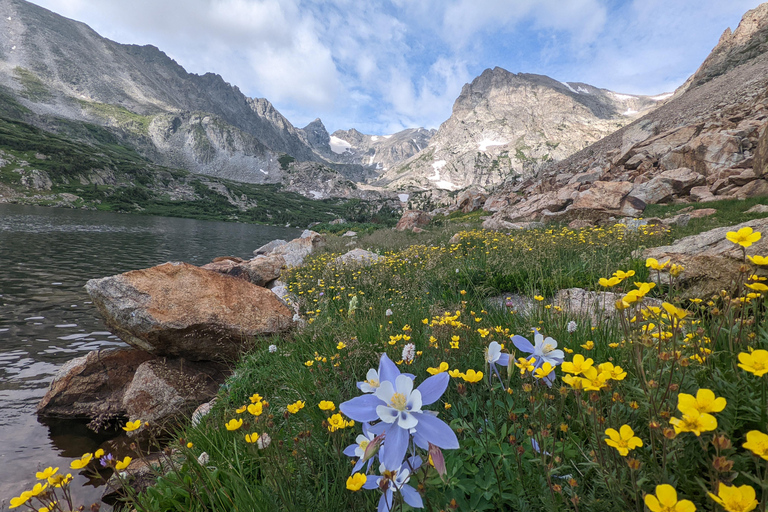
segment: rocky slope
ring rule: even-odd
[[[564,220],[586,216],[593,219],[609,216],[641,215],[646,204],[676,201],[703,201],[768,195],[768,182],[765,178],[768,159],[768,47],[765,43],[768,32],[768,3],[746,13],[733,35],[727,30],[717,46],[695,74],[666,102],[657,109],[592,145],[547,169],[538,176],[508,182],[488,199],[484,209],[495,212],[486,227],[507,227],[510,222],[543,218],[557,218]]]
[[[625,125],[642,113],[654,108],[666,96],[648,97],[619,94],[582,83],[562,83],[542,75],[514,74],[498,67],[485,71],[470,84],[465,85],[454,104],[451,117],[441,126],[426,148],[407,161],[388,170],[378,183],[391,188],[437,189],[454,190],[472,185],[491,186],[502,182],[511,176],[531,173],[547,162],[560,160]]]

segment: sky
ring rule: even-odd
[[[653,95],[674,90],[698,68],[728,26],[735,30],[743,14],[761,3],[755,0],[256,0],[33,0],[37,4],[70,18],[86,23],[103,36],[123,44],[154,44],[191,73],[215,72],[250,97],[266,97],[294,125],[301,128],[319,116],[328,130],[355,128],[364,133],[382,135],[413,127],[436,128],[449,117],[460,89],[488,68],[500,67],[512,72],[544,74],[561,81],[580,82],[622,93]]]

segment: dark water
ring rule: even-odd
[[[276,238],[292,239],[300,234],[296,229],[208,221],[115,214],[87,211],[0,204],[0,508],[5,509],[9,499],[32,487],[35,472],[50,466],[67,470],[71,459],[96,449],[100,441],[83,426],[69,422],[40,423],[34,411],[58,368],[70,359],[101,347],[122,345],[121,341],[107,332],[83,287],[87,280],[172,261],[203,264],[223,255],[250,257],[254,249]],[[86,505],[98,499],[101,490],[85,485],[86,477],[78,476],[73,487],[78,501]]]

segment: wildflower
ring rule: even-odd
[[[368,489],[378,489],[383,491],[378,507],[378,511],[388,511],[394,509],[394,492],[397,491],[401,493],[405,502],[413,508],[423,508],[423,502],[419,493],[412,487],[406,484],[410,480],[411,469],[416,470],[421,464],[421,459],[417,456],[409,457],[407,466],[403,465],[392,471],[387,469],[386,464],[381,464],[379,468],[380,476],[372,475],[368,475],[363,488]]]
[[[743,445],[743,447],[751,451],[755,455],[764,459],[764,460],[768,460],[768,435],[756,430],[752,430],[746,434],[747,440]]]
[[[512,336],[512,341],[517,348],[522,351],[534,355],[536,366],[539,367],[545,362],[549,362],[552,366],[556,366],[562,363],[564,358],[564,354],[562,350],[557,350],[557,341],[550,337],[545,337],[536,329],[534,329],[535,337],[535,344],[531,345],[530,341],[519,335]]]
[[[729,486],[721,482],[719,485],[717,496],[709,491],[708,495],[728,512],[749,512],[757,508],[758,502],[755,497],[756,495],[754,488],[748,485],[743,485],[739,487],[733,486]]]
[[[612,275],[622,280],[626,279],[635,275],[635,271],[634,270],[630,270],[626,272],[625,272],[621,270],[618,270]]]
[[[701,413],[695,409],[690,409],[683,413],[683,418],[678,418],[674,417],[669,420],[674,429],[676,434],[683,432],[692,432],[698,437],[703,432],[711,431],[717,429],[717,421],[712,415],[705,413]]]
[[[346,348],[347,345],[343,342],[340,341],[337,345],[336,348],[337,350],[341,350],[345,348]]]
[[[393,315],[393,311],[391,309],[387,309],[385,313],[385,317],[386,316],[388,317]]]
[[[581,380],[583,389],[587,391],[598,391],[606,387],[606,383],[609,377],[604,373],[598,373],[597,369],[593,367],[588,367],[583,372],[584,377]]]
[[[589,340],[584,343],[585,344],[579,345],[586,350],[592,350],[594,347],[595,346],[593,341],[591,340]]]
[[[86,453],[79,459],[71,462],[70,465],[71,469],[81,469],[87,466],[90,462],[93,456],[91,453]]]
[[[544,379],[550,376],[554,370],[554,368],[549,362],[545,362],[542,366],[534,370],[534,376],[538,379]]]
[[[443,372],[448,371],[449,367],[448,363],[446,362],[441,362],[439,366],[435,368],[436,367],[431,367],[427,368],[427,372],[431,374],[432,375]]]
[[[299,410],[303,409],[305,405],[304,401],[299,400],[287,406],[287,410],[292,414],[296,414]]]
[[[605,434],[609,437],[605,439],[606,444],[617,449],[617,450],[621,456],[627,456],[630,450],[643,446],[642,440],[634,435],[634,432],[630,426],[625,424],[626,425],[621,426],[618,432],[612,428],[606,429]]]
[[[651,512],[695,512],[696,508],[694,504],[688,500],[682,500],[678,501],[676,490],[670,485],[666,484],[656,485],[656,494],[647,494],[645,497],[645,504]]]
[[[583,379],[576,377],[572,375],[566,375],[561,379],[573,389],[581,390],[584,386]]]
[[[310,367],[314,364],[314,360],[309,360],[304,363],[305,366]]]
[[[192,442],[188,442],[186,445],[187,448],[189,449],[193,448],[194,444]]]
[[[472,369],[468,369],[466,373],[462,375],[463,380],[467,382],[474,383],[480,381],[483,377],[483,372],[477,372]]]
[[[403,347],[402,354],[402,360],[409,364],[413,362],[415,355],[415,345],[412,343],[408,343]]]
[[[534,298],[537,301],[543,301],[544,299],[544,297],[540,295],[535,295]]]
[[[502,347],[497,341],[492,341],[486,349],[485,352],[485,358],[491,370],[496,374],[500,381],[502,381],[501,377],[497,368],[496,369],[496,364],[503,366],[508,366],[510,357],[509,354],[503,353],[501,351]]]
[[[622,280],[618,277],[613,276],[609,279],[604,278],[600,278],[599,280],[599,284],[604,287],[609,288],[607,287],[612,287],[618,285],[621,281]]]
[[[735,244],[736,244],[746,248],[761,239],[761,232],[753,232],[753,228],[746,226],[748,227],[743,227],[736,232],[728,232],[725,238]]]
[[[646,267],[659,271],[664,269],[665,268],[670,264],[669,260],[662,263],[660,263],[654,258],[648,258],[646,261]]]
[[[488,329],[484,329],[480,328],[476,331],[480,334],[481,338],[486,338],[490,333],[490,331]]]
[[[585,370],[593,365],[594,361],[590,358],[585,359],[583,355],[579,354],[575,354],[573,358],[572,362],[563,362],[561,366],[564,372],[571,373],[577,375],[581,374]]]
[[[107,467],[111,465],[113,463],[114,459],[113,455],[110,453],[105,456],[101,457],[99,462],[102,467]],[[102,453],[103,455],[103,450]]]
[[[527,372],[531,373],[535,369],[535,365],[536,359],[532,356],[529,360],[523,357],[519,357],[517,362],[513,363],[520,369],[520,374],[523,375]]]
[[[129,421],[125,424],[127,425],[121,428],[127,432],[131,432],[136,430],[141,427],[141,421],[142,420],[138,419],[134,421],[133,422]]]
[[[36,472],[36,478],[40,480],[46,480],[51,477],[57,473],[59,468],[47,467],[49,468],[47,468],[41,472]]]
[[[322,400],[318,405],[319,408],[324,411],[331,411],[335,410],[335,404],[331,401]]]
[[[764,292],[768,291],[768,286],[762,283],[745,283],[745,286],[758,292]]]
[[[755,255],[757,256],[747,256],[747,260],[748,258],[753,264],[758,265],[768,265],[768,257]]]
[[[577,329],[577,323],[574,321],[569,321],[567,325],[567,332],[571,334],[575,332]]]
[[[700,413],[714,413],[721,412],[727,404],[726,399],[722,397],[716,398],[714,394],[711,390],[702,388],[697,391],[696,397],[681,392],[678,396],[678,410],[685,414],[692,410],[698,411]]]
[[[233,431],[239,429],[242,425],[244,420],[240,419],[231,419],[230,421],[225,424],[226,429],[230,431]]]
[[[122,461],[117,461],[115,468],[118,471],[120,471],[127,468],[130,464],[132,460],[131,457],[126,456]]]
[[[383,379],[373,395],[365,395],[354,398],[340,405],[340,410],[354,421],[371,422],[378,419],[383,420],[372,429],[377,435],[383,432],[386,440],[381,449],[380,460],[383,464],[395,467],[403,461],[409,443],[410,433],[417,445],[426,449],[429,442],[441,448],[448,449],[459,448],[458,440],[450,427],[431,413],[421,410],[422,406],[434,403],[441,397],[448,385],[449,377],[446,373],[439,373],[426,379],[414,390],[411,376],[400,373],[385,354],[381,358],[381,368],[386,368],[386,379]]]
[[[31,491],[24,491],[19,497],[15,497],[10,499],[10,509],[16,508],[26,503],[33,497]]]
[[[373,454],[372,450],[378,449],[378,445],[375,443],[376,437],[374,433],[370,431],[370,423],[364,422],[362,426],[363,434],[357,436],[354,444],[349,445],[344,449],[343,453],[350,457],[357,457],[358,460],[353,469],[353,473],[359,471],[367,460],[369,468],[373,460]],[[366,455],[367,450],[369,452],[367,458]]]
[[[359,491],[366,482],[367,478],[365,474],[358,472],[349,477],[346,482],[346,489],[353,491]]]
[[[458,349],[459,347],[459,343],[458,339],[455,341],[451,341],[450,344],[451,349]],[[458,336],[454,336],[453,338],[458,338]]]
[[[268,349],[270,353],[275,353],[277,350],[277,346],[273,344],[269,345]]]
[[[451,378],[460,378],[464,375],[459,369],[455,369],[453,370],[449,370],[448,373]]]
[[[739,362],[738,366],[744,370],[755,375],[755,376],[760,377],[768,373],[768,350],[758,349],[750,353],[742,352],[738,355]]]
[[[615,366],[610,362],[601,363],[598,367],[598,371],[602,374],[606,374],[608,377],[608,379],[620,381],[626,378],[627,372],[623,370],[620,366]]]
[[[247,410],[247,406],[245,405],[243,405],[235,410],[235,411],[237,414],[241,414],[245,412]]]

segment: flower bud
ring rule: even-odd
[[[732,444],[729,438],[723,434],[715,436],[712,440],[712,445],[718,450],[723,450],[731,448]]]
[[[726,473],[731,471],[735,462],[722,456],[718,456],[713,461],[713,468],[717,471],[721,473]]]

